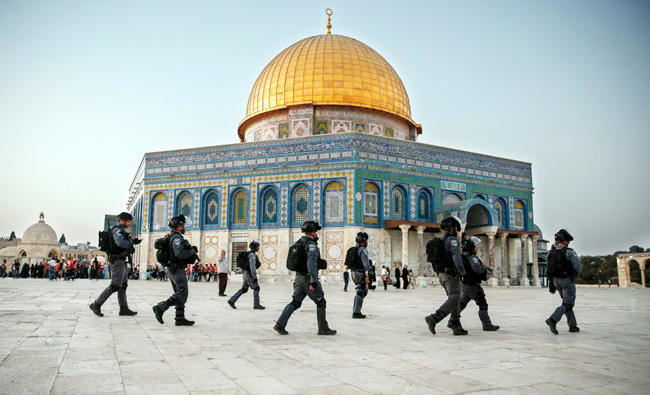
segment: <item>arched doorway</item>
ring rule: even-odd
[[[628,260],[630,281],[631,282],[638,284],[642,284],[641,272],[640,268],[640,264],[637,260],[633,259],[629,259],[631,260]]]
[[[467,216],[467,228],[471,228],[483,226],[487,226],[491,225],[491,218],[489,213],[487,209],[483,206],[479,204],[476,204],[469,209]]]

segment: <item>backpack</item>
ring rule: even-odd
[[[449,255],[445,249],[444,242],[443,238],[436,237],[429,241],[426,246],[426,251],[427,261],[431,263],[433,268],[434,272],[438,273],[445,272],[449,265],[448,259],[447,255]]]
[[[172,254],[170,252],[170,246],[171,232],[164,237],[155,240],[154,245],[156,252],[156,259],[160,264],[164,266],[168,266],[170,262]]]
[[[462,253],[461,256],[466,274],[465,277],[465,283],[470,284],[479,284],[483,281],[487,281],[487,272],[479,274],[474,271],[470,262],[470,257]]]
[[[349,248],[346,254],[345,263],[344,261],[345,266],[354,271],[357,270],[361,271],[365,271],[365,268],[358,253],[358,246],[353,247]]]
[[[114,243],[112,237],[112,231],[114,228],[113,226],[106,231],[99,231],[98,238],[99,238],[98,243],[99,249],[104,252],[110,255],[115,252],[115,248]]]
[[[300,273],[308,273],[307,262],[307,258],[306,245],[305,240],[301,238],[293,244],[290,248],[288,253],[286,266],[288,270],[293,271]]]
[[[251,270],[250,269],[248,261],[248,251],[240,251],[237,256],[236,259],[236,266],[241,269],[247,271]]]
[[[567,248],[557,248],[553,247],[549,252],[547,260],[547,276],[560,278],[573,277],[577,274],[573,268],[573,267],[566,255]]]

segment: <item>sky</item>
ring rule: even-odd
[[[424,126],[420,142],[532,162],[534,189],[534,220],[548,240],[559,227],[570,228],[575,238],[573,246],[580,254],[607,254],[636,245],[650,247],[650,1],[622,1],[382,1],[185,1],[0,1],[0,175],[0,236],[19,235],[44,212],[46,221],[73,243],[90,241],[94,245],[105,214],[124,211],[130,184],[145,152],[235,143],[251,87],[264,66],[278,53],[298,40],[326,32],[325,7],[333,8],[332,32],[356,38],[379,52],[398,72],[410,97],[413,119]]]

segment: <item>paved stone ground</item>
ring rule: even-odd
[[[333,337],[316,337],[315,307],[308,299],[288,324],[289,336],[280,337],[270,327],[290,297],[290,283],[262,284],[262,300],[268,310],[252,311],[252,293],[245,294],[233,311],[217,296],[216,283],[191,283],[188,317],[197,321],[196,327],[173,327],[173,312],[167,312],[165,326],[156,323],[150,305],[170,295],[170,284],[153,281],[132,281],[127,291],[131,307],[140,312],[136,317],[119,317],[115,295],[104,305],[105,318],[94,317],[86,306],[108,282],[79,280],[72,283],[7,279],[0,281],[0,393],[68,394],[109,393],[201,394],[206,393],[308,393],[312,394],[387,393],[451,393],[474,392],[507,393],[648,393],[650,386],[650,300],[648,290],[633,289],[579,288],[576,312],[582,333],[570,334],[562,320],[560,336],[551,335],[543,321],[559,303],[559,297],[541,289],[486,289],[493,321],[503,327],[498,333],[481,332],[475,304],[469,306],[462,319],[470,336],[455,337],[442,325],[437,336],[430,335],[423,320],[444,298],[442,288],[378,291],[370,293],[363,311],[370,316],[364,321],[350,319],[353,292],[343,293],[338,287],[326,286],[329,322],[340,334]],[[237,280],[229,285],[229,294],[240,284]]]

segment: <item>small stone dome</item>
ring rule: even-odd
[[[44,243],[58,243],[57,235],[53,228],[45,223],[44,219],[44,215],[42,212],[39,217],[39,221],[27,228],[23,235],[22,242],[25,243],[33,242]]]

